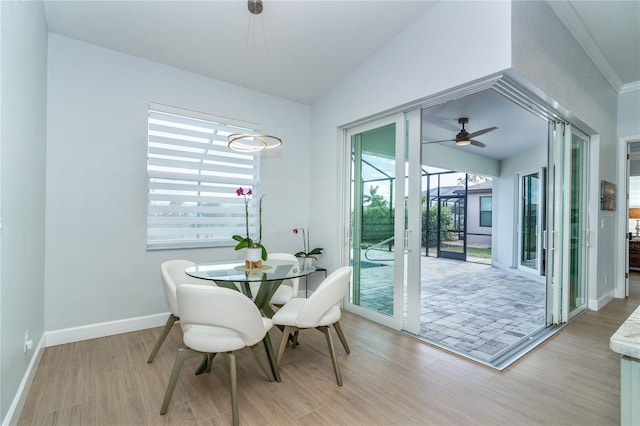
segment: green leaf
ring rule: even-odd
[[[240,241],[235,247],[235,250],[240,250],[249,247],[249,245],[248,241],[244,240]]]

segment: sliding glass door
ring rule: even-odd
[[[353,270],[352,283],[347,305],[347,309],[390,327],[417,332],[419,317],[420,249],[420,143],[419,139],[420,123],[420,110],[398,114],[349,129],[346,134],[350,161],[348,173],[351,188],[348,201],[349,208],[345,223],[349,223],[349,236],[348,257]],[[415,173],[416,177],[411,178],[409,173]]]
[[[566,322],[574,316],[586,309],[586,287],[588,242],[589,238],[588,197],[588,138],[577,130],[564,123],[550,123],[550,148],[549,187],[550,199],[554,202],[549,204],[550,232],[547,243],[552,252],[547,278],[549,299],[548,322],[552,324],[558,324]]]
[[[404,265],[402,231],[398,237],[396,230],[398,224],[404,227],[404,121],[402,113],[395,116],[351,129],[347,134],[351,158],[350,234],[349,261],[353,269],[353,275],[349,301],[355,311],[397,329],[402,317],[402,280]]]

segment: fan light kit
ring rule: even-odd
[[[455,142],[456,145],[461,146],[472,145],[478,147],[483,148],[487,145],[479,141],[473,139],[473,138],[484,134],[497,129],[497,127],[492,127],[486,128],[475,132],[469,133],[465,128],[465,124],[469,123],[469,118],[465,117],[458,118],[458,123],[462,125],[462,129],[458,133],[454,139],[423,142],[423,144],[439,143],[446,142]]]

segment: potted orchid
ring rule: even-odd
[[[245,218],[246,236],[234,235],[231,238],[239,243],[235,246],[235,250],[240,250],[245,248],[250,249],[260,249],[260,256],[256,259],[250,259],[248,255],[248,260],[257,260],[261,259],[266,261],[267,257],[267,253],[266,248],[261,244],[262,234],[262,201],[264,195],[259,198],[259,233],[257,241],[252,239],[249,234],[249,202],[250,198],[253,193],[249,188],[247,192],[241,187],[236,190],[236,195],[244,197],[245,209]]]
[[[302,234],[303,242],[303,249],[305,250],[296,253],[295,256],[304,259],[305,263],[311,263],[315,260],[317,260],[316,256],[322,254],[323,247],[322,249],[321,247],[310,249],[309,236],[309,232],[303,228],[294,228],[293,231],[294,234]]]

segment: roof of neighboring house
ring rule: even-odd
[[[487,181],[476,184],[468,187],[467,192],[485,192],[489,193],[492,192],[492,180],[487,180]]]
[[[457,196],[459,192],[465,188],[459,184],[455,186],[441,186],[439,193],[441,197],[453,196]],[[438,196],[438,187],[434,187],[429,192],[429,196],[434,197]],[[423,195],[427,193],[423,192]]]
[[[477,184],[468,186],[467,191],[469,193],[492,193],[492,181],[488,180]],[[454,186],[440,186],[440,197],[457,196],[464,192],[464,185],[458,185]],[[429,190],[429,196],[434,197],[438,196],[438,188],[436,187]],[[426,191],[421,194],[426,195]]]

